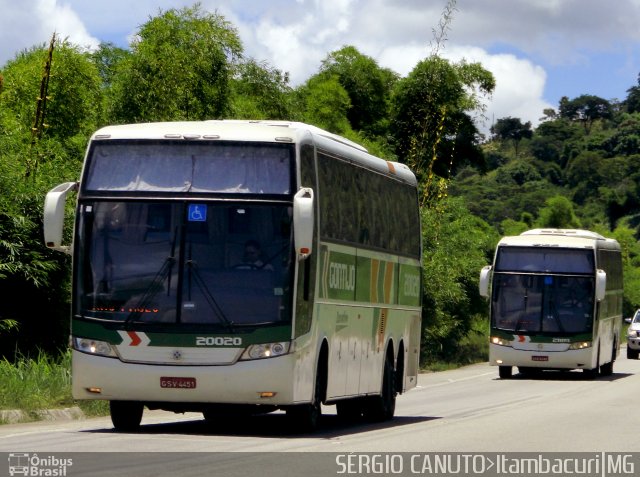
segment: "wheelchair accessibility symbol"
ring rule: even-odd
[[[206,204],[189,204],[188,209],[188,222],[205,222],[207,218],[207,208]]]

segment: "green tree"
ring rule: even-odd
[[[231,83],[231,116],[238,119],[294,119],[295,115],[299,114],[293,106],[293,97],[292,90],[288,84],[288,75],[266,64],[251,59],[238,65],[235,77]]]
[[[468,334],[481,333],[481,343],[486,343],[486,336],[474,328],[475,320],[486,317],[487,304],[478,294],[478,279],[480,269],[491,261],[492,254],[499,238],[495,230],[488,226],[485,222],[470,214],[460,199],[446,198],[440,204],[439,208],[422,208],[422,222],[424,257],[423,275],[424,283],[423,316],[423,335],[421,357],[424,363],[439,361],[460,362],[465,359],[458,344]]]
[[[543,178],[540,173],[534,165],[527,161],[521,160],[514,160],[496,170],[495,177],[497,182],[503,184],[515,183],[519,186],[535,181],[539,181]]]
[[[608,157],[619,156],[627,156],[635,154],[640,150],[640,112],[636,113],[625,113],[620,115],[617,127],[613,133],[602,142],[600,148],[606,152]]]
[[[218,118],[227,114],[230,108],[230,82],[234,72],[235,63],[242,53],[242,46],[236,29],[220,14],[204,12],[199,4],[179,10],[171,9],[151,19],[141,26],[131,46],[131,54],[125,56],[118,62],[110,94],[110,118],[116,122],[128,122],[178,120],[200,120]]]
[[[463,62],[455,64],[437,56],[431,56],[417,64],[407,77],[398,81],[392,96],[391,122],[390,131],[393,138],[396,155],[402,162],[407,162],[418,175],[420,182],[425,185],[424,193],[428,195],[432,172],[447,177],[448,171],[466,159],[457,155],[451,156],[451,151],[464,149],[462,145],[457,143],[462,120],[466,118],[466,126],[474,124],[468,117],[469,112],[482,110],[481,95],[491,94],[495,86],[495,81],[491,73],[483,68],[479,63],[469,63]],[[471,149],[476,148],[477,128],[474,135],[467,133],[464,137]]]
[[[622,220],[612,232],[605,230],[598,232],[615,239],[621,244],[623,266],[624,288],[624,295],[623,310],[624,316],[632,316],[633,312],[640,307],[640,245],[635,235],[637,231],[629,225],[629,220]]]
[[[574,211],[572,202],[567,198],[561,195],[558,195],[545,200],[545,206],[540,209],[537,225],[544,228],[579,228],[581,224]]]
[[[542,161],[556,163],[562,168],[566,167],[567,162],[573,151],[579,147],[578,144],[583,134],[579,126],[564,117],[552,120],[546,121],[542,123],[536,128],[535,133],[529,143],[529,151],[533,156]]]
[[[17,332],[0,336],[0,355],[10,357],[15,352],[27,353],[38,348],[48,351],[56,351],[65,345],[68,337],[69,292],[68,288],[69,258],[47,250],[42,241],[42,203],[45,192],[60,181],[77,180],[88,133],[96,127],[99,115],[101,93],[99,73],[89,54],[65,41],[54,43],[45,109],[41,104],[40,113],[45,126],[37,135],[32,134],[45,63],[49,56],[49,50],[42,46],[23,51],[5,65],[2,74],[5,80],[0,96],[0,285],[5,297],[28,297],[28,300],[9,299],[0,301],[0,320],[12,320],[18,324]],[[26,161],[35,157],[40,161],[36,174],[31,174],[25,181]]]
[[[625,105],[627,113],[640,113],[640,73],[637,79],[637,85],[632,87],[627,90],[627,96],[624,102],[624,107]]]
[[[85,139],[96,127],[99,121],[102,92],[99,72],[89,53],[83,51],[77,46],[65,41],[56,41],[53,54],[44,121],[46,125],[43,135],[54,137],[64,142],[78,135]],[[7,63],[3,69],[4,83],[3,93],[0,97],[0,108],[7,108],[17,120],[21,131],[30,131],[34,123],[36,100],[39,96],[41,81],[43,77],[45,61],[48,55],[47,47],[40,46],[23,51]]]
[[[518,146],[523,139],[532,137],[531,122],[527,122],[523,124],[519,118],[506,117],[497,120],[490,130],[494,137],[506,141],[510,141],[514,147],[515,157],[518,158]]]
[[[521,221],[517,221],[513,219],[504,219],[500,224],[500,229],[504,236],[515,236],[520,234],[524,232],[530,228],[526,223]]]
[[[377,133],[381,132],[380,124],[388,115],[388,103],[391,92],[391,88],[398,76],[394,73],[379,67],[375,60],[361,53],[354,46],[344,46],[339,50],[332,52],[323,60],[320,70],[321,74],[327,74],[336,76],[340,84],[348,94],[350,101],[350,105],[347,116],[353,129]]]
[[[559,113],[560,117],[579,122],[583,124],[585,134],[589,134],[595,121],[599,120],[612,119],[614,112],[613,107],[609,101],[594,95],[582,95],[570,101],[566,96],[560,99]]]
[[[104,42],[99,45],[98,49],[91,54],[91,56],[98,69],[102,81],[102,85],[105,89],[111,86],[117,73],[117,68],[121,61],[128,57],[131,53],[130,51],[119,47],[109,42]]]
[[[351,105],[349,95],[341,85],[337,77],[332,75],[316,75],[311,78],[302,86],[297,91],[304,106],[304,121],[315,125],[337,134],[341,134],[350,133],[351,128],[347,115]]]

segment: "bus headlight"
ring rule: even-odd
[[[568,349],[571,350],[579,350],[588,348],[592,347],[592,342],[590,341],[582,341],[578,342],[575,342],[570,344]]]
[[[512,341],[501,338],[497,336],[491,336],[490,339],[490,343],[493,344],[501,346],[510,346],[512,345]]]
[[[258,344],[251,345],[246,349],[241,358],[241,360],[246,360],[261,359],[275,357],[287,354],[290,349],[290,342],[276,342],[272,343]]]
[[[638,337],[638,330],[629,328],[627,332],[627,336],[631,338]]]
[[[72,345],[75,350],[85,353],[94,355],[110,357],[118,357],[113,347],[110,343],[103,341],[85,338],[73,337],[72,340]]]

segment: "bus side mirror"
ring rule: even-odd
[[[482,297],[489,297],[489,287],[491,278],[491,274],[492,266],[488,265],[488,266],[483,267],[480,273],[479,292]]]
[[[293,210],[294,242],[295,249],[299,260],[305,260],[312,252],[312,248],[314,232],[314,196],[313,189],[309,188],[302,188],[294,195]]]
[[[598,269],[596,272],[596,300],[601,301],[605,298],[606,290],[606,283],[607,279],[605,271]]]
[[[68,182],[59,185],[49,191],[46,196],[44,206],[44,238],[46,246],[52,249],[65,252],[70,254],[70,247],[62,245],[63,228],[64,224],[66,198],[68,193],[77,190],[78,186],[78,182]]]

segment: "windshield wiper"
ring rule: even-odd
[[[172,268],[176,261],[175,256],[175,250],[177,233],[177,229],[176,227],[171,245],[170,255],[165,259],[162,265],[145,291],[140,300],[128,315],[124,322],[128,323],[139,320],[142,314],[158,293],[162,287],[161,286],[165,279],[168,278],[167,294],[170,295]]]
[[[524,308],[517,321],[514,328],[514,331],[519,331],[519,328],[524,316],[526,315],[528,303],[528,290],[525,289],[525,294],[523,298],[524,300]],[[526,331],[531,331],[529,330],[523,330]]]
[[[162,284],[168,276],[170,281],[172,267],[175,262],[174,256],[170,256],[165,259],[161,268],[160,268],[147,288],[139,301],[125,319],[125,323],[129,323],[133,321],[138,321],[144,311],[162,288]],[[170,293],[170,283],[166,293]]]
[[[201,276],[196,262],[190,259],[185,263],[189,267],[190,277],[193,276],[197,285],[199,286],[207,302],[218,318],[223,324],[227,326],[230,332],[234,333],[234,323],[228,319],[223,311],[210,291],[205,281]]]

